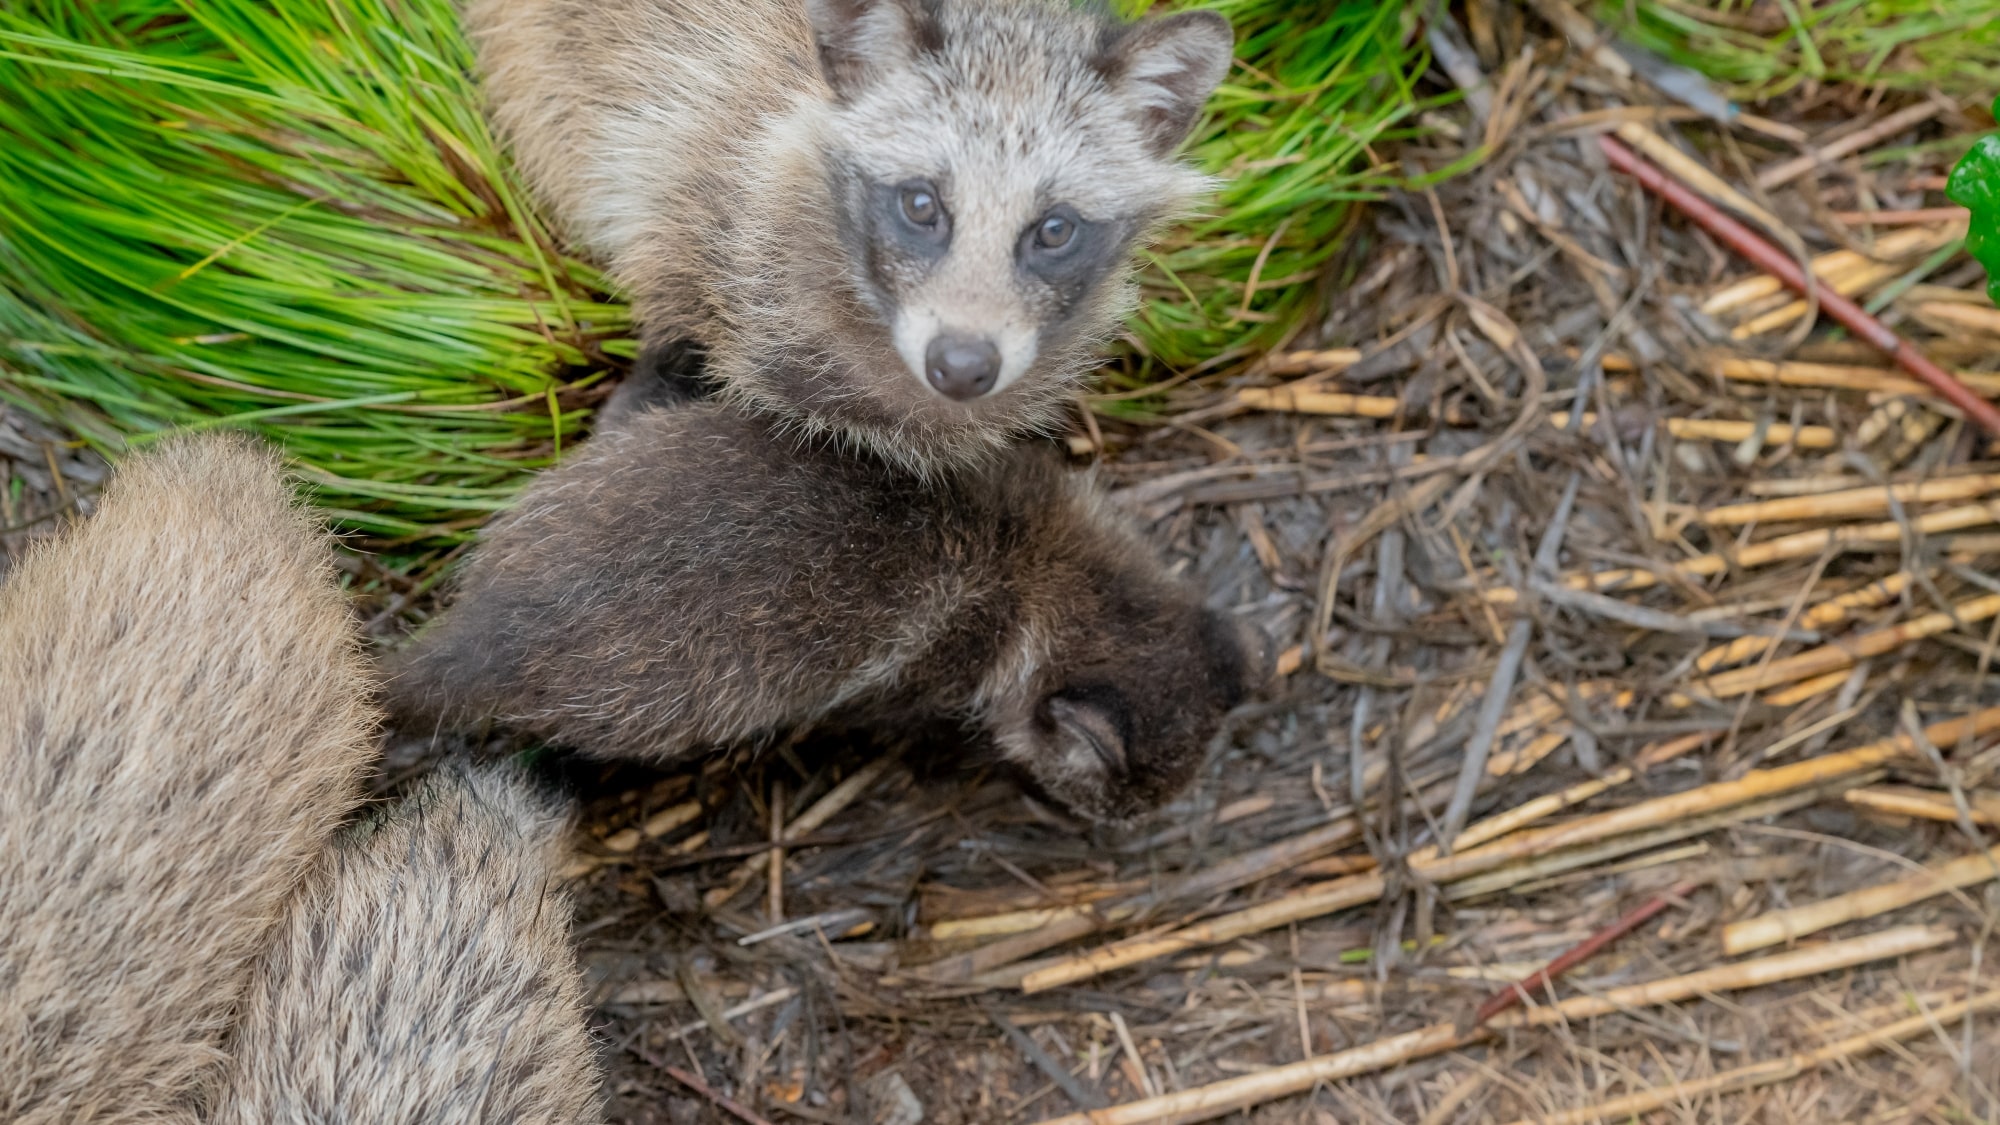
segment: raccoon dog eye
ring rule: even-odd
[[[899,194],[900,211],[906,220],[917,227],[930,228],[936,225],[943,213],[933,188],[928,182],[918,181],[902,185]]]
[[[1052,212],[1043,218],[1036,230],[1034,240],[1037,247],[1046,250],[1060,250],[1071,242],[1075,232],[1075,223],[1064,214]]]

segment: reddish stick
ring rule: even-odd
[[[1762,269],[1802,295],[1808,291],[1808,280],[1798,264],[1776,247],[1608,135],[1600,135],[1599,142],[1610,161]],[[1864,340],[1887,354],[1901,367],[1936,390],[1945,399],[1993,436],[2000,437],[2000,411],[1854,302],[1822,284],[1817,294],[1820,307]]]
[[[626,1044],[629,1050],[644,1061],[662,1071],[727,1113],[750,1125],[772,1125],[768,1120],[729,1097],[711,1087],[699,1077],[679,1067],[666,1063],[652,1052],[636,1044]]]
[[[1599,931],[1549,962],[1546,966],[1526,978],[1507,986],[1487,1000],[1476,1013],[1474,1024],[1479,1026],[1519,1003],[1533,990],[1546,987],[1551,980],[1593,956],[1607,945],[1635,929],[1694,891],[1699,885],[1693,882],[1682,882]]]

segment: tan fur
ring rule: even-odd
[[[1015,436],[1056,426],[1078,381],[1133,300],[1130,248],[1190,204],[1208,182],[1172,154],[1229,62],[1229,28],[1213,13],[1193,12],[1130,26],[1065,0],[469,0],[465,19],[478,47],[490,112],[542,203],[575,247],[604,264],[630,294],[648,346],[693,339],[706,349],[709,375],[739,402],[784,414],[798,427],[834,432],[914,471],[988,460]],[[896,239],[868,226],[892,208],[889,186],[917,178],[933,183],[951,221],[948,243],[934,256],[900,253]],[[1000,372],[990,393],[956,402],[926,384],[926,344],[947,334],[996,342]],[[1056,205],[1073,208],[1098,235],[1059,284],[1023,266],[1022,238]]]
[[[237,436],[174,439],[128,460],[106,489],[97,516],[29,553],[0,588],[0,1119],[12,1123],[143,1122],[189,1118],[214,1079],[227,1025],[288,896],[358,795],[358,775],[374,750],[370,685],[350,616],[334,579],[326,537],[292,499],[271,452]]]
[[[567,938],[570,913],[556,874],[566,819],[511,769],[455,767],[431,779],[422,792],[344,833],[291,909],[278,941],[263,961],[233,1042],[233,1061],[214,1125],[323,1122],[425,1125],[583,1122],[598,1118],[599,1076],[586,1024],[581,976]]]

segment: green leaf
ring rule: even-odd
[[[1965,248],[1987,269],[1989,297],[2000,305],[2000,134],[1990,134],[1979,139],[1954,168],[1948,180],[1946,191],[1949,198],[1971,211],[1971,222]],[[2000,99],[1996,99],[1993,111],[2000,117]]]

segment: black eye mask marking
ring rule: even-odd
[[[1084,218],[1071,205],[1058,203],[1042,212],[1024,228],[1017,241],[1016,260],[1021,273],[1045,287],[1058,317],[1067,316],[1082,299],[1103,280],[1108,270],[1118,264],[1132,234],[1132,224],[1123,220],[1098,221]]]

